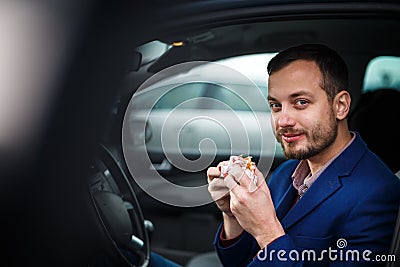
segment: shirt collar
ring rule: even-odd
[[[320,168],[317,172],[311,175],[311,171],[307,160],[301,160],[294,171],[292,175],[293,182],[293,186],[298,190],[299,195],[302,196],[315,181],[330,164],[349,146],[350,146],[356,137],[356,134],[353,132],[351,132],[352,138],[343,149],[339,151],[339,152]]]

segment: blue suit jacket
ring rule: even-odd
[[[273,242],[257,256],[260,249],[254,238],[246,231],[236,243],[228,247],[222,247],[219,240],[222,224],[217,233],[214,244],[220,259],[224,266],[355,266],[380,266],[375,259],[375,253],[388,255],[400,202],[400,181],[378,157],[370,151],[358,134],[356,138],[350,146],[336,159],[328,167],[295,205],[291,207],[297,192],[292,185],[291,175],[298,164],[299,160],[288,160],[275,170],[268,183],[277,214],[286,234]]]

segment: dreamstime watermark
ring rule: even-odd
[[[178,64],[165,69],[146,80],[134,94],[126,110],[122,130],[122,147],[127,167],[138,185],[151,197],[169,205],[183,207],[192,207],[204,205],[213,202],[208,189],[206,171],[216,160],[217,156],[226,155],[226,161],[230,155],[245,155],[258,156],[257,168],[265,175],[269,172],[275,155],[276,141],[270,121],[270,115],[267,111],[268,105],[264,92],[244,74],[228,66],[216,63],[199,61]],[[173,183],[167,177],[169,170],[180,171],[185,174],[175,174],[183,180],[188,177],[188,173],[203,175],[204,184],[199,186],[186,186]],[[162,158],[154,161],[154,156]]]
[[[311,249],[307,249],[301,250],[293,249],[288,251],[283,249],[277,250],[272,249],[270,250],[266,247],[258,252],[257,256],[258,260],[263,261],[274,261],[276,260],[284,262],[288,261],[297,262],[301,261],[302,262],[309,261],[314,262],[333,261],[356,262],[396,262],[396,256],[391,254],[385,255],[384,254],[378,255],[367,249],[363,250],[351,249],[346,249],[347,245],[347,240],[343,238],[339,238],[336,243],[336,248],[329,247],[326,249],[319,251]]]

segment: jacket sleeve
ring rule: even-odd
[[[224,266],[234,267],[237,266],[243,267],[249,265],[257,255],[260,249],[257,242],[251,235],[246,232],[243,233],[239,240],[235,243],[227,247],[223,247],[219,239],[221,231],[222,231],[223,223],[221,223],[220,227],[219,227],[215,236],[214,243],[215,248],[220,259]],[[274,173],[269,181],[273,183],[269,185],[270,190],[277,191],[272,195],[273,199],[276,195],[283,195],[286,185],[282,186],[282,182],[279,182],[279,178],[285,176],[290,177],[290,171],[293,171],[298,162],[298,161],[289,160],[285,163],[281,164]],[[290,162],[289,167],[287,162]],[[277,179],[272,177],[277,176]]]
[[[255,239],[251,235],[246,232],[243,233],[237,242],[227,247],[223,247],[220,240],[220,234],[222,230],[223,224],[222,222],[219,228],[218,228],[216,236],[215,235],[214,245],[219,258],[223,266],[236,267],[240,267],[247,266],[253,259],[257,254],[259,247]]]

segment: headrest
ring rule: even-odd
[[[397,156],[391,156],[399,151],[400,151],[400,136],[399,131],[395,130],[400,118],[400,91],[393,89],[384,88],[373,91],[369,91],[361,94],[360,98],[352,113],[349,116],[349,129],[359,132],[364,141],[368,144],[369,148],[383,160],[394,173],[400,170],[400,161]]]

